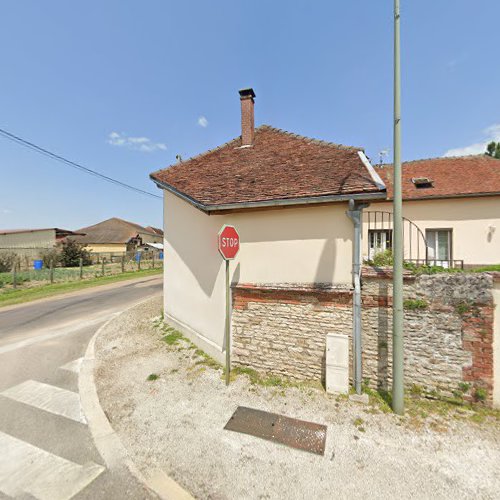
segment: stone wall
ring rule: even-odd
[[[482,389],[490,403],[493,390],[493,275],[485,273],[466,273],[414,276],[405,272],[404,289],[405,379],[407,386],[415,385],[427,390],[450,394],[469,385],[464,397],[473,397],[478,388]],[[352,337],[352,291],[345,287],[290,285],[271,286],[238,285],[233,288],[232,334],[233,338],[233,362],[237,365],[251,367],[261,372],[298,380],[324,380],[325,348],[326,333],[340,333]],[[362,288],[363,316],[363,376],[373,388],[389,389],[391,384],[392,304],[392,276],[390,272],[366,268],[363,275]]]
[[[234,365],[251,367],[259,371],[297,380],[324,380],[325,341],[327,333],[344,333],[352,329],[352,293],[349,288],[316,287],[239,285],[233,288],[233,303],[232,326],[233,344],[232,355]]]
[[[485,273],[449,273],[437,275],[404,276],[404,301],[405,378],[407,386],[414,385],[429,391],[435,390],[449,395],[470,385],[464,396],[472,398],[479,387],[486,392],[487,398],[491,398],[493,386],[493,276]],[[364,375],[373,387],[389,389],[391,384],[392,344],[392,277],[390,273],[366,269],[363,278],[363,327]]]

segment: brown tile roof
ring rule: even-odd
[[[84,244],[109,244],[116,243],[125,244],[140,233],[145,233],[157,236],[155,233],[138,224],[118,218],[112,218],[94,225],[80,229],[77,233],[84,233],[84,236],[78,237],[77,241]]]
[[[500,195],[500,161],[487,155],[478,155],[476,156],[452,157],[419,160],[404,163],[402,170],[402,192],[404,200],[471,196]],[[393,199],[393,165],[384,165],[375,168],[386,185],[388,198]],[[428,178],[432,183],[432,187],[418,189],[412,180],[415,178]]]
[[[215,149],[151,174],[151,178],[161,186],[178,193],[203,209],[228,208],[238,208],[229,205],[326,196],[364,194],[374,197],[383,196],[383,186],[377,183],[378,177],[372,168],[367,166],[360,156],[361,149],[307,138],[264,125],[256,128],[254,143],[251,147],[241,147],[241,138],[237,138]]]
[[[146,226],[146,230],[152,233],[154,233],[160,236],[163,236],[164,234],[163,230],[162,229],[151,226]]]

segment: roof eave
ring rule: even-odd
[[[478,193],[473,193],[451,194],[433,195],[414,197],[403,197],[403,201],[407,202],[412,201],[438,200],[449,199],[474,198],[483,197],[487,197],[500,196],[500,192],[482,192]],[[387,197],[385,201],[393,201],[393,197]]]
[[[208,214],[231,210],[258,208],[267,208],[283,206],[295,206],[325,203],[345,202],[352,199],[357,200],[371,200],[386,199],[386,192],[384,191],[357,193],[337,195],[327,195],[306,197],[279,199],[267,200],[252,202],[241,202],[213,205],[206,205],[198,201],[179,191],[170,185],[155,178],[151,177],[158,187],[172,193],[202,211]]]

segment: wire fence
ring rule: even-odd
[[[90,259],[76,258],[72,266],[65,266],[51,253],[51,249],[12,249],[0,248],[0,294],[8,292],[14,289],[27,288],[49,284],[85,280],[134,272],[151,269],[161,269],[163,265],[163,252],[155,250],[143,251],[94,253],[90,254]]]

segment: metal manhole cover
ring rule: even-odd
[[[231,418],[224,427],[224,429],[247,434],[283,444],[295,448],[321,455],[324,455],[327,427],[323,425],[291,418],[281,415],[244,407],[238,407]]]

